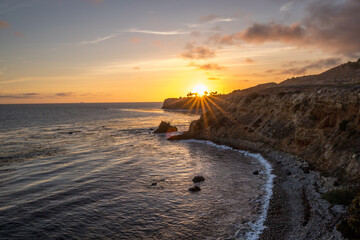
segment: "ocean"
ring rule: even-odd
[[[162,120],[170,122],[182,131],[186,130],[192,120],[198,119],[199,115],[178,111],[166,111],[161,109],[161,103],[104,103],[84,104],[52,104],[0,105],[0,239],[257,239],[263,228],[272,188],[271,166],[258,154],[253,154],[198,140],[166,141],[167,135],[152,133]],[[193,193],[187,190],[194,185],[192,178],[198,175],[205,176],[205,181],[198,184],[202,191]],[[259,170],[258,176],[252,173]]]

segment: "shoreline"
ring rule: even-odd
[[[272,173],[276,176],[273,181],[272,195],[264,224],[265,228],[258,239],[262,240],[277,239],[275,240],[288,239],[306,240],[311,239],[345,239],[336,229],[336,225],[340,222],[341,218],[346,212],[344,207],[337,205],[333,206],[322,198],[322,193],[333,188],[334,178],[326,177],[321,176],[319,172],[309,170],[307,165],[303,160],[296,156],[279,151],[274,150],[262,144],[241,140],[221,138],[214,138],[212,139],[197,139],[200,140],[207,140],[219,145],[223,145],[238,150],[261,154],[272,166]]]

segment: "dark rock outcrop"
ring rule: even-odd
[[[171,126],[171,124],[167,122],[162,121],[159,126],[154,132],[155,133],[163,133],[174,132],[178,131],[177,127]]]
[[[200,176],[195,176],[192,181],[195,183],[198,183],[206,180],[205,179],[203,176],[199,175]]]
[[[201,191],[201,188],[197,186],[194,186],[188,189],[190,192],[196,192]]]

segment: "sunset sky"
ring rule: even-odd
[[[317,73],[344,62],[357,60],[360,56],[360,0],[254,0],[250,1],[234,0],[59,0],[0,0],[0,103],[130,102],[161,101],[166,98],[184,96],[198,84],[206,85],[209,90],[227,93],[237,89],[241,89],[267,82],[280,82],[290,77]]]

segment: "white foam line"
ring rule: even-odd
[[[186,142],[191,142],[204,143],[221,149],[237,151],[246,156],[251,157],[256,159],[264,166],[267,177],[266,183],[264,187],[265,187],[265,195],[263,201],[262,210],[260,215],[258,219],[253,223],[249,223],[251,230],[247,232],[245,236],[247,240],[257,240],[262,232],[267,227],[264,225],[266,218],[270,203],[271,198],[273,194],[273,180],[275,176],[272,172],[272,167],[270,163],[260,154],[251,153],[243,150],[239,150],[223,145],[219,145],[209,141],[191,139],[189,140],[182,140]],[[235,235],[237,238],[238,232]]]

